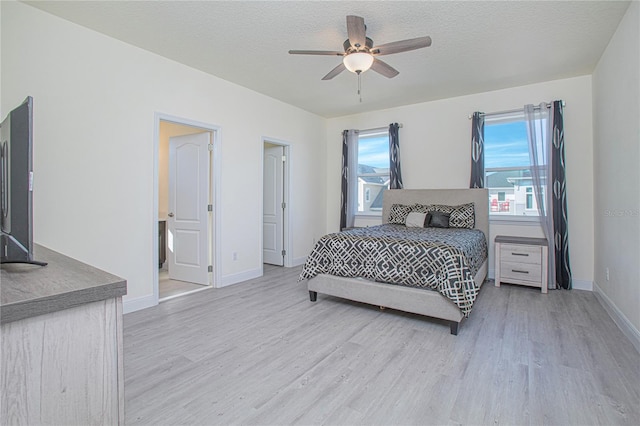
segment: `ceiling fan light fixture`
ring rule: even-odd
[[[371,68],[374,61],[374,57],[370,54],[365,52],[355,52],[344,56],[343,61],[346,68],[350,71],[358,74],[366,71]]]

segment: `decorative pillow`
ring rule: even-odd
[[[393,204],[391,207],[388,220],[388,223],[393,224],[400,224],[404,225],[406,221],[407,216],[412,210],[412,206],[399,204]]]
[[[430,227],[441,228],[449,228],[450,217],[450,213],[445,213],[438,211],[432,211],[431,214],[431,219],[429,225]]]
[[[430,222],[432,218],[432,216],[431,212],[427,212],[429,213],[426,213],[425,221],[424,223],[424,227],[428,227],[430,226]]]
[[[464,228],[473,229],[475,226],[475,212],[473,203],[469,203],[461,205],[452,207],[452,211],[450,213],[450,219],[449,223],[450,227],[457,228]]]
[[[411,212],[407,215],[405,225],[408,227],[419,227],[421,228],[427,226],[425,222],[427,215],[427,213],[414,212]]]
[[[475,219],[474,202],[462,205],[454,206],[434,204],[432,205],[428,205],[414,204],[412,211],[425,212],[432,212],[436,211],[450,214],[449,226],[453,228],[464,228],[473,229],[475,226]]]
[[[416,212],[427,213],[434,210],[436,209],[432,209],[430,205],[414,204],[412,207],[412,211]]]

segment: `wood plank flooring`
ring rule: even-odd
[[[183,295],[183,294],[206,290],[209,286],[170,279],[166,269],[161,269],[159,272],[159,297],[160,301],[166,300]]]
[[[301,268],[266,267],[264,277],[225,288],[207,290],[164,302],[159,306],[125,315],[125,413],[127,425],[306,424],[350,425],[355,424],[394,425],[460,424],[555,425],[640,425],[640,355],[608,316],[590,291],[552,291],[545,295],[533,288],[506,285],[496,288],[490,282],[483,287],[469,319],[461,325],[458,336],[450,336],[448,324],[414,315],[319,295],[316,304],[309,301],[305,283],[296,282]]]

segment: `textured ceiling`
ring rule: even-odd
[[[28,1],[31,5],[78,24],[325,117],[333,117],[587,74],[591,73],[629,5],[629,1],[466,1],[342,1],[336,2],[314,1],[124,1]],[[362,103],[358,100],[356,75],[346,71],[329,81],[321,81],[322,77],[340,62],[340,57],[288,55],[290,49],[321,50],[341,50],[342,43],[347,37],[345,16],[351,14],[363,16],[367,27],[367,34],[377,45],[399,40],[429,35],[434,43],[428,48],[381,57],[401,73],[389,80],[371,70],[362,74]]]

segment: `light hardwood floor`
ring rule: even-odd
[[[159,272],[159,297],[160,301],[166,300],[186,294],[192,293],[208,289],[208,286],[187,282],[170,279],[166,269],[161,269]]]
[[[125,315],[125,417],[128,425],[299,424],[422,424],[591,425],[640,424],[640,355],[611,320],[590,291],[552,291],[545,295],[533,288],[505,285],[499,288],[485,283],[469,319],[461,325],[458,336],[450,335],[448,325],[435,320],[319,295],[316,304],[309,301],[305,283],[296,282],[300,268],[265,267],[264,277],[225,288],[208,290],[165,302],[155,307]]]

